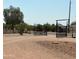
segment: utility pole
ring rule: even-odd
[[[69,30],[70,28],[70,19],[71,7],[71,0],[70,0],[69,5],[69,13],[68,24],[68,33],[71,31]]]

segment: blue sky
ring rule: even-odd
[[[43,24],[48,22],[48,23],[52,24],[53,23],[57,23],[55,21],[59,19],[67,19],[68,18],[69,6],[69,0],[3,0],[4,4],[3,7],[5,8],[9,8],[10,4],[11,5],[15,7],[20,7],[21,11],[24,13],[24,21],[29,24],[39,24],[37,23]],[[76,0],[70,0],[72,1],[71,12],[71,22],[77,20],[75,19],[76,17]]]

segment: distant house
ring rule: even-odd
[[[75,39],[76,35],[76,22],[73,22],[70,27],[70,31],[72,32],[72,37],[74,37]]]

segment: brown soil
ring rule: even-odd
[[[29,34],[25,34],[22,36],[21,36],[18,34],[4,34],[4,38],[3,42],[4,40],[3,44],[4,42],[3,48],[3,52],[4,50],[3,54],[4,52],[3,57],[5,59],[76,59],[76,40],[73,38],[57,38],[53,35],[43,36],[35,36],[30,34],[29,36]]]

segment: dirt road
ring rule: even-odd
[[[3,51],[4,55],[3,53],[4,59],[77,59],[75,57],[76,51],[75,53],[76,48],[74,47],[76,47],[75,44],[76,46],[75,39],[73,38],[64,38],[60,39],[62,38],[57,38],[53,35],[52,37],[52,35],[44,36],[37,36],[25,34],[22,36],[21,36],[18,34],[4,34],[4,43],[3,47],[4,51],[3,49],[4,53]]]

